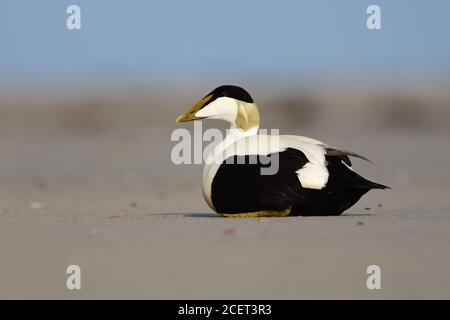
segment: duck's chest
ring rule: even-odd
[[[212,163],[214,164],[205,164],[203,171],[202,184],[202,192],[205,200],[209,206],[212,210],[215,210],[212,200],[212,185],[216,174],[220,165],[218,164]]]
[[[234,155],[232,150],[230,155],[229,147],[242,139],[247,137],[256,135],[258,129],[256,128],[244,132],[236,129],[231,129],[225,139],[221,142],[216,145],[212,150],[205,160],[205,165],[203,170],[202,185],[202,192],[205,200],[208,204],[210,208],[216,211],[212,199],[212,187],[214,179],[220,167],[228,156]]]

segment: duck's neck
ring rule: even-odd
[[[249,136],[253,136],[258,134],[258,127],[254,127],[247,130],[243,130],[232,126],[227,130],[227,134],[224,140],[214,147],[214,148],[208,157],[207,161],[213,161],[223,154],[224,151],[231,145],[237,141],[241,139]]]
[[[257,135],[259,127],[260,121],[258,109],[257,105],[254,103],[246,103],[241,101],[236,105],[237,109],[236,118],[230,124],[230,129],[227,130],[227,134],[224,140],[216,146],[208,157],[208,161],[212,159],[216,159],[231,145],[237,141],[245,137]]]
[[[247,130],[242,130],[242,129],[231,126],[229,130],[228,128],[227,134],[224,140],[224,142],[226,146],[227,147],[233,143],[243,138],[250,136],[257,135],[259,127],[254,127]]]

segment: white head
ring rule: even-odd
[[[248,92],[241,87],[229,85],[224,85],[215,89],[198,102],[187,112],[179,116],[176,121],[179,122],[183,122],[206,119],[218,119],[226,121],[230,123],[232,127],[245,131],[259,127],[259,114],[257,106]]]

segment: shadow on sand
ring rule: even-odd
[[[290,216],[284,217],[282,218],[297,217],[301,217],[306,218],[311,217],[315,218],[324,217],[362,217],[373,216],[376,214],[370,213],[351,213],[347,214],[343,214],[338,216],[334,215],[328,215],[330,216],[325,215],[319,216]],[[186,217],[201,218],[224,218],[226,217],[222,217],[220,214],[210,213],[184,213],[186,214],[181,214]]]
[[[182,215],[186,216],[184,217],[202,218],[223,218],[222,215],[213,213],[187,213]]]
[[[214,213],[158,213],[152,215],[161,216],[181,216],[189,218],[218,218],[229,219],[227,218],[222,216],[222,215]],[[363,217],[374,216],[377,214],[371,213],[347,213],[349,214],[344,213],[344,214],[338,216],[334,215],[326,216],[327,215],[319,216],[294,216],[282,217],[284,218],[288,218],[292,217],[296,218],[300,217],[301,218],[328,218],[333,217],[331,218],[348,217]]]

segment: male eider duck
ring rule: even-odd
[[[330,147],[322,142],[307,137],[288,135],[266,135],[258,134],[260,122],[258,107],[248,92],[241,87],[230,85],[224,85],[213,90],[199,101],[187,112],[179,116],[176,121],[181,122],[208,119],[220,119],[229,122],[231,127],[225,139],[212,149],[204,166],[202,190],[205,200],[214,211],[227,217],[251,217],[296,215],[311,216],[339,215],[356,203],[366,193],[372,189],[388,189],[386,186],[366,180],[352,170],[349,156],[367,159],[355,153]],[[275,172],[263,172],[271,166],[266,159],[278,159]],[[258,160],[252,162],[252,156]]]

